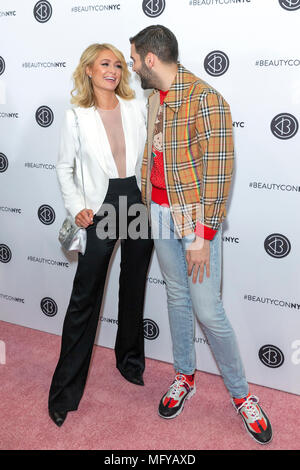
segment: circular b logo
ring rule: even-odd
[[[2,153],[0,153],[0,172],[5,172],[7,170],[8,166],[8,160],[6,156]]]
[[[142,7],[145,14],[149,17],[153,18],[157,17],[162,14],[165,8],[165,0],[143,0],[143,2]]]
[[[275,258],[283,258],[287,256],[290,252],[291,248],[291,244],[289,240],[284,235],[275,233],[270,235],[265,239],[264,243],[264,247],[267,253],[271,256]]]
[[[272,368],[277,368],[281,366],[283,364],[284,360],[284,356],[281,350],[277,347],[273,345],[266,345],[262,347],[261,347],[258,354],[261,361],[265,366]]]
[[[4,73],[5,69],[5,63],[4,59],[0,56],[0,75],[2,75]]]
[[[11,259],[12,258],[12,254],[10,249],[7,245],[3,244],[0,244],[0,262],[4,263],[8,263]]]
[[[222,75],[228,70],[229,64],[229,59],[227,55],[223,52],[221,51],[213,51],[207,55],[204,61],[204,67],[207,73],[212,76],[216,76],[217,77]]]
[[[299,9],[300,7],[300,0],[279,0],[279,3],[281,7],[289,11],[293,11]]]
[[[155,340],[159,335],[159,330],[158,326],[153,320],[149,319],[144,319],[143,323],[144,327],[144,338],[145,338],[149,340]]]
[[[52,207],[44,204],[45,205],[40,206],[38,210],[38,217],[41,222],[46,225],[49,225],[53,223],[55,219],[55,213]]]
[[[43,313],[48,316],[51,317],[55,316],[57,314],[58,310],[56,302],[52,299],[48,297],[46,297],[41,300],[40,306]]]
[[[283,140],[288,139],[294,137],[298,130],[299,125],[297,119],[292,115],[288,113],[281,113],[275,116],[271,122],[271,130],[274,136],[278,138]]]
[[[53,111],[48,107],[46,106],[42,106],[38,108],[35,115],[37,123],[42,127],[48,127],[53,123],[54,117]]]
[[[51,5],[48,1],[44,0],[40,0],[42,1],[38,1],[34,7],[33,13],[36,20],[41,23],[44,23],[48,21],[52,15],[52,9]]]

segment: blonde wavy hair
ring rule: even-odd
[[[71,103],[78,106],[86,108],[95,105],[95,97],[92,82],[86,73],[86,66],[92,67],[99,53],[105,50],[109,50],[116,55],[122,66],[122,74],[120,82],[115,91],[116,94],[125,99],[129,100],[135,97],[134,91],[130,88],[129,83],[130,74],[123,53],[111,44],[106,43],[100,44],[96,43],[91,45],[85,49],[80,58],[80,61],[72,76],[74,84],[74,88],[71,92]]]

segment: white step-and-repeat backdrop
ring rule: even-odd
[[[65,214],[55,171],[61,123],[65,109],[70,106],[71,75],[83,50],[93,42],[109,42],[121,49],[131,67],[129,37],[150,24],[164,24],[176,34],[179,42],[181,63],[220,91],[230,104],[233,116],[236,151],[236,166],[227,219],[223,228],[223,297],[227,313],[237,333],[248,381],[300,395],[300,306],[299,283],[300,235],[299,205],[300,199],[300,65],[299,44],[300,0],[54,0],[46,1],[24,0],[0,0],[0,306],[0,320],[60,335],[77,262],[76,255],[64,254],[56,237]],[[144,326],[147,357],[173,363],[164,284],[154,252],[147,282]],[[119,266],[119,253],[118,249],[113,260],[104,303],[100,316],[97,344],[113,348],[117,325],[117,297]],[[195,335],[198,369],[219,374],[202,329],[197,325]],[[132,85],[140,99],[145,97],[136,76],[132,74]]]

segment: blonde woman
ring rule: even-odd
[[[73,75],[74,85],[71,102],[77,115],[78,129],[72,108],[67,110],[62,130],[57,172],[65,207],[74,218],[77,225],[87,229],[87,244],[85,254],[78,254],[78,264],[70,300],[63,327],[60,357],[52,381],[49,394],[49,414],[56,425],[61,426],[69,412],[77,409],[84,390],[92,353],[109,263],[117,240],[121,238],[121,259],[119,289],[118,328],[115,345],[116,365],[123,377],[134,384],[143,385],[143,374],[145,366],[143,327],[143,310],[146,276],[153,246],[148,226],[146,237],[131,237],[128,229],[124,234],[124,220],[127,230],[134,217],[128,213],[133,204],[142,205],[140,191],[140,170],[146,135],[144,115],[129,85],[129,72],[123,54],[111,44],[93,44],[85,50]],[[79,129],[84,181],[84,189],[81,182],[78,130]],[[116,217],[107,218],[108,211]],[[144,218],[143,233],[147,223]]]

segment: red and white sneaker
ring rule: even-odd
[[[233,406],[243,419],[244,425],[247,431],[251,436],[256,441],[261,444],[265,444],[269,443],[272,439],[272,428],[269,420],[266,414],[258,404],[259,400],[256,396],[248,394],[248,396],[243,399],[232,399]]]
[[[191,398],[195,394],[196,390],[195,382],[193,376],[189,376],[184,374],[178,373],[175,377],[175,379],[168,391],[162,398],[160,402],[158,412],[159,416],[163,418],[168,419],[174,418],[180,414],[184,406],[185,400]]]

